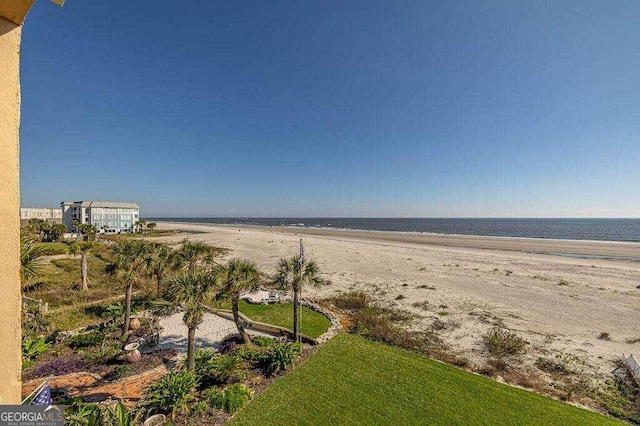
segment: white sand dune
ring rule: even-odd
[[[333,230],[160,223],[159,228],[198,232],[187,236],[191,239],[230,249],[229,257],[249,258],[270,273],[280,257],[297,255],[299,237],[303,237],[307,257],[317,261],[322,272],[333,284],[319,289],[305,289],[305,296],[326,297],[340,291],[362,290],[400,308],[406,309],[420,316],[415,327],[426,327],[437,318],[458,323],[459,327],[444,334],[445,339],[476,362],[482,363],[481,335],[497,321],[520,333],[530,342],[528,358],[533,360],[549,351],[570,353],[581,358],[595,371],[606,372],[613,368],[612,361],[623,353],[640,353],[640,343],[627,343],[640,336],[640,263],[630,261],[575,258],[527,252],[575,253],[640,258],[640,244],[558,241],[483,237],[445,236]],[[179,242],[185,235],[163,238],[171,242]],[[611,336],[611,341],[597,339],[603,331]]]

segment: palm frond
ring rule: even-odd
[[[21,235],[20,242],[20,246],[21,266],[20,273],[23,284],[40,276],[43,272],[43,268],[45,260],[44,257],[45,254],[44,247],[30,239],[27,235]]]

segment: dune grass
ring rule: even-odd
[[[403,350],[377,343],[353,335],[341,334],[325,344],[296,370],[278,379],[233,419],[231,424],[238,425],[323,424],[369,424],[490,425],[497,424],[540,425],[605,425],[622,424],[616,420],[539,395],[493,381]]]
[[[110,274],[106,270],[109,252],[107,248],[100,245],[96,245],[93,252],[87,258],[88,268],[89,290],[85,292],[80,289],[80,259],[74,257],[55,259],[44,265],[42,276],[26,288],[24,294],[31,298],[41,300],[49,304],[50,313],[49,317],[55,330],[66,330],[105,320],[99,315],[109,303],[115,303],[119,300],[101,303],[100,301],[124,297],[125,283],[119,278]],[[153,293],[155,286],[153,280],[144,278],[135,289],[144,292]]]
[[[242,313],[253,320],[291,329],[293,326],[293,305],[290,303],[286,303],[266,305],[252,304],[242,300],[239,303],[239,308]],[[300,329],[301,333],[315,338],[326,332],[330,325],[329,319],[323,315],[306,307],[302,307],[302,320]]]

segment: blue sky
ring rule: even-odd
[[[22,206],[54,206],[64,199],[138,201],[145,216],[596,217],[640,217],[640,3],[636,1],[333,1],[103,1],[68,0],[63,9],[42,0],[30,12],[23,32],[21,154]]]

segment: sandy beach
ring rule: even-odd
[[[330,296],[341,291],[362,290],[389,304],[410,311],[418,316],[415,327],[427,327],[437,318],[456,324],[453,329],[442,334],[445,340],[477,364],[483,363],[481,335],[497,323],[521,334],[530,342],[527,359],[532,362],[540,356],[564,353],[576,356],[594,373],[605,373],[613,368],[613,360],[625,353],[640,353],[640,320],[640,263],[627,260],[640,257],[640,244],[412,234],[296,228],[277,228],[160,222],[159,229],[174,229],[189,233],[161,239],[175,244],[186,237],[231,250],[225,258],[238,257],[252,260],[267,272],[273,272],[278,258],[297,255],[299,237],[303,237],[307,257],[316,260],[324,276],[331,281],[331,286],[304,289],[304,296],[317,298]],[[606,259],[558,256],[551,253],[611,257]],[[598,339],[600,333],[609,333],[610,340]]]

